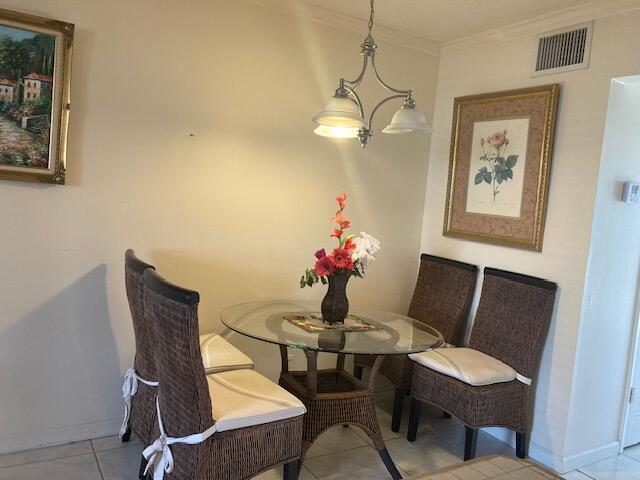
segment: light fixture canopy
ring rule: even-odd
[[[412,91],[397,89],[384,82],[378,73],[375,63],[375,56],[377,45],[372,35],[374,16],[374,0],[370,0],[370,16],[368,26],[368,34],[361,46],[361,54],[364,58],[361,72],[355,80],[340,79],[339,84],[334,96],[323,110],[314,116],[312,121],[319,126],[313,131],[318,135],[336,138],[351,138],[358,137],[363,148],[367,145],[374,133],[372,126],[373,117],[380,107],[387,102],[394,99],[403,99],[402,108],[395,113],[390,124],[383,129],[383,133],[399,134],[417,131],[428,133],[432,132],[424,113],[416,109],[416,104],[412,97]],[[370,62],[375,76],[379,84],[388,91],[392,92],[392,95],[380,101],[373,109],[367,122],[365,118],[363,103],[356,92],[361,83]]]

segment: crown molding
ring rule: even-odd
[[[315,23],[345,31],[363,34],[363,39],[366,34],[366,20],[338,13],[325,8],[294,0],[243,0],[249,3],[270,9]],[[435,56],[439,56],[441,43],[422,37],[375,24],[374,36],[378,41],[417,51],[424,54]]]
[[[446,42],[441,45],[441,52],[461,50],[472,50],[482,46],[499,43],[536,35],[542,33],[610,16],[618,15],[634,11],[640,10],[640,0],[610,0],[604,1],[600,0],[582,5],[568,8],[515,23],[506,27],[494,29],[478,34]]]

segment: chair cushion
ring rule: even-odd
[[[223,371],[239,369],[254,369],[254,364],[250,357],[245,354],[219,335],[220,334],[210,334],[200,335],[200,344],[203,361],[206,374],[217,373]]]
[[[424,366],[473,386],[479,386],[514,381],[518,376],[517,372],[510,366],[497,359],[477,350],[466,348],[444,348],[410,355],[411,359]]]
[[[275,383],[253,370],[244,369],[221,372],[207,376],[207,380],[212,404],[212,415],[216,423],[217,431],[225,431],[282,420],[302,415],[306,412],[305,406],[294,396]]]

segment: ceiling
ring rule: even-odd
[[[495,29],[535,17],[586,4],[592,4],[594,0],[376,0],[375,5],[375,24],[398,30],[431,40],[442,42],[455,40],[479,33]],[[303,3],[320,7],[355,18],[362,19],[365,32],[369,11],[369,0],[298,0]]]

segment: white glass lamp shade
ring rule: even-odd
[[[359,128],[335,127],[331,127],[323,125],[319,125],[314,131],[314,133],[320,136],[334,138],[357,138]]]
[[[383,133],[396,134],[409,133],[413,131],[422,131],[426,133],[432,133],[433,131],[427,121],[424,113],[414,108],[401,108],[393,115],[391,122],[387,127],[383,129]]]
[[[336,96],[332,98],[323,111],[320,112],[313,117],[313,122],[321,126],[340,128],[358,129],[365,124],[357,105],[354,101],[347,97]]]

